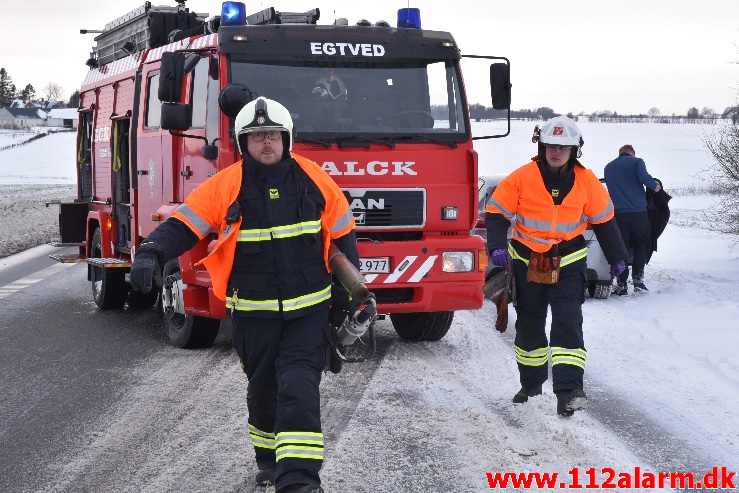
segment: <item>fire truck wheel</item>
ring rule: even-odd
[[[128,295],[128,308],[132,310],[145,310],[154,306],[157,302],[160,293],[155,285],[149,293],[143,293],[133,290],[130,291]]]
[[[178,259],[173,259],[166,263],[163,270],[164,285],[161,292],[161,297],[163,309],[163,315],[165,330],[172,344],[179,348],[194,349],[211,347],[218,334],[221,320],[187,314],[184,313],[184,303],[182,296],[183,283]]]
[[[98,308],[103,310],[118,309],[122,309],[126,302],[129,289],[129,287],[125,280],[125,276],[126,270],[119,268],[105,268],[90,266],[90,276],[93,298]],[[101,237],[101,233],[98,227],[93,236],[90,251],[90,258],[102,258]]]
[[[411,341],[437,341],[443,338],[450,328],[454,315],[453,311],[438,312],[402,313],[390,314],[390,318],[397,334],[402,338]]]

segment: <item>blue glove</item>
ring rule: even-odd
[[[610,271],[613,276],[613,277],[617,277],[622,273],[623,273],[626,268],[626,263],[622,260],[612,265],[611,264]]]
[[[498,267],[506,267],[510,261],[510,256],[507,250],[502,248],[500,248],[493,251],[491,257],[490,255],[490,260],[492,264]]]

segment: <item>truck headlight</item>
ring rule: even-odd
[[[444,252],[442,256],[442,266],[443,272],[471,272],[474,268],[474,253],[467,251],[452,251],[450,252]]]

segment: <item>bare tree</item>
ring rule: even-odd
[[[660,110],[656,107],[653,107],[649,109],[648,114],[651,117],[657,117],[661,115],[661,114]]]
[[[739,235],[739,126],[727,124],[721,126],[712,137],[707,137],[703,140],[716,162],[717,166],[708,170],[707,175],[714,189],[720,192],[720,198],[711,217],[717,218],[710,223],[711,230]],[[729,243],[736,245],[739,241],[739,236],[734,236]]]
[[[59,85],[53,82],[49,82],[43,89],[44,93],[46,97],[47,101],[58,101],[63,99],[63,88]]]

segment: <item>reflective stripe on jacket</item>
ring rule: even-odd
[[[574,165],[575,182],[572,188],[560,205],[555,205],[545,186],[537,162],[533,161],[514,171],[499,184],[486,206],[486,212],[501,214],[510,221],[515,215],[516,219],[512,237],[534,251],[543,253],[549,251],[552,246],[566,240],[571,240],[584,232],[588,222],[595,224],[606,222],[614,217],[614,209],[607,191],[592,171],[579,164]]]
[[[191,192],[183,204],[176,209],[172,216],[184,223],[201,239],[212,233],[217,233],[217,242],[211,253],[195,265],[203,264],[211,276],[214,294],[220,299],[226,301],[226,292],[234,260],[241,222],[241,218],[232,224],[227,224],[225,219],[229,206],[238,199],[242,183],[242,162],[239,161],[215,174]],[[290,154],[300,167],[317,186],[326,199],[326,205],[321,214],[320,223],[323,241],[323,257],[326,268],[330,273],[328,263],[328,251],[331,240],[348,234],[354,227],[354,219],[345,197],[339,188],[326,172],[313,162],[299,155]],[[278,233],[289,234],[286,230]],[[304,225],[309,229],[314,225]]]

